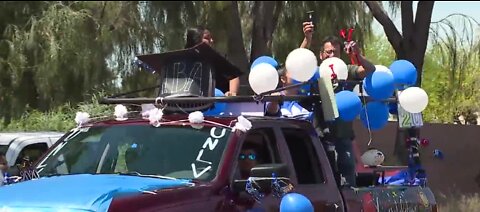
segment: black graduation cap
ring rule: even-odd
[[[154,70],[159,74],[159,83],[161,87],[159,91],[158,96],[164,97],[169,96],[214,96],[214,89],[217,88],[225,92],[229,90],[229,80],[233,79],[243,74],[238,67],[234,65],[204,42],[191,48],[157,54],[141,55],[136,57],[141,61]]]

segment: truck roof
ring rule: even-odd
[[[64,133],[52,131],[40,131],[38,132],[4,132],[0,133],[0,145],[9,145],[13,140],[20,139],[24,140],[33,138],[52,137],[61,137]]]

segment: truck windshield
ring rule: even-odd
[[[111,126],[85,128],[71,133],[63,139],[58,141],[58,145],[36,166],[40,176],[46,176],[70,174],[130,174],[134,173],[139,176],[161,176],[184,179],[197,179],[203,181],[209,181],[214,178],[228,139],[230,130],[220,127],[204,127],[200,129],[196,129],[189,126],[161,126],[157,128],[149,125]]]

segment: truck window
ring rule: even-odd
[[[299,184],[316,184],[325,182],[318,156],[314,148],[310,135],[305,131],[301,129],[287,128],[283,128],[282,131],[289,149]]]
[[[46,143],[36,143],[38,144],[33,144],[29,145],[22,149],[18,157],[17,156],[16,164],[21,164],[24,157],[28,156],[31,162],[32,161],[33,162],[37,160],[47,151],[48,147]]]
[[[9,146],[7,145],[0,145],[0,156],[1,154],[5,155],[7,151]]]
[[[257,165],[264,164],[277,163],[281,163],[281,162],[277,146],[275,142],[275,138],[273,130],[270,128],[260,128],[256,129],[250,130],[246,136],[241,148],[239,155],[237,156],[238,162],[238,167],[235,174],[235,179],[245,179],[249,177],[250,169]]]

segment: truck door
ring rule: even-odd
[[[291,156],[291,170],[296,170],[291,175],[291,179],[294,186],[294,191],[303,195],[310,199],[314,207],[316,212],[321,211],[343,211],[344,209],[341,195],[336,185],[332,171],[325,152],[312,127],[306,124],[303,126],[289,126],[280,128],[281,134],[285,142],[278,142],[281,144],[286,145],[285,149],[287,149],[288,155]]]

